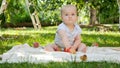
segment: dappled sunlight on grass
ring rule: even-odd
[[[97,42],[97,43],[101,45],[99,46],[106,46],[104,47],[111,46],[120,46],[120,41],[119,43],[120,39],[119,40],[120,36],[120,33],[118,32],[119,33],[115,32],[102,32],[88,31],[83,31],[82,38],[84,39],[82,41],[86,43],[87,43],[88,47],[89,45],[90,47],[93,42]]]
[[[33,34],[46,33],[55,33],[55,32],[57,28],[57,26],[52,26],[54,27],[44,27],[40,30],[36,30],[32,28],[28,28],[23,30],[16,30],[12,28],[10,29],[6,29],[2,30],[2,33],[0,34],[5,34],[16,35],[20,35],[18,34],[23,35],[28,35]]]

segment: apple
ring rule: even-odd
[[[91,45],[93,46],[97,46],[98,48],[99,44],[95,42]]]
[[[65,47],[64,52],[68,52],[74,54],[77,52],[75,50],[71,50],[71,47],[67,49]]]
[[[98,47],[100,45],[98,43],[94,43],[96,44],[94,45]]]
[[[66,49],[68,48],[64,48],[64,52],[70,52],[70,48]]]
[[[33,45],[34,48],[38,48],[39,47],[39,43],[38,42],[34,42]]]
[[[87,55],[82,55],[84,56],[80,56],[80,58],[82,61],[86,61],[87,59]]]

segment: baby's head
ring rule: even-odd
[[[77,8],[73,5],[64,5],[61,9],[61,15],[62,21],[66,24],[72,24],[76,23],[78,18],[77,15]]]
[[[76,6],[72,5],[63,5],[61,9],[61,16],[62,14],[62,13],[68,9],[73,9],[76,13],[77,15],[77,10]]]

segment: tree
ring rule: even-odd
[[[79,12],[84,12],[86,16],[84,17],[88,18],[87,17],[91,18],[88,20],[90,20],[90,24],[94,24],[99,23],[99,24],[103,23],[101,24],[108,23],[113,23],[118,20],[118,5],[115,3],[117,3],[116,1],[118,0],[95,0],[97,1],[93,0],[28,0],[30,3],[27,4],[28,7],[26,10],[26,6],[25,1],[28,1],[26,0],[7,0],[8,6],[8,7],[4,13],[5,21],[5,23],[9,23],[16,24],[20,22],[20,23],[28,21],[31,22],[31,20],[32,19],[36,19],[33,21],[36,22],[40,19],[41,25],[49,25],[53,24],[53,25],[57,24],[56,25],[60,23],[61,21],[60,15],[60,11],[59,11],[62,5],[68,4],[72,4],[77,6],[78,12],[79,15],[81,13]],[[83,10],[85,7],[85,12],[80,10]],[[27,9],[29,9],[29,13],[28,14],[28,10]],[[32,14],[30,15],[29,17],[29,14]],[[30,20],[30,17],[32,18],[31,19]],[[37,24],[35,23],[34,23],[35,25]],[[32,17],[31,16],[34,16]]]
[[[6,9],[7,7],[7,1],[5,0],[3,0],[0,8],[0,15],[2,12],[3,14]]]
[[[35,5],[33,4],[27,0],[25,0],[28,11],[32,21],[33,25],[35,29],[40,29],[41,27],[40,21],[38,15],[38,14],[35,8],[31,7],[33,8],[33,11],[30,11],[29,7],[30,9],[30,5],[31,6]],[[34,2],[33,1],[33,3],[34,3]]]
[[[95,1],[93,0],[85,0],[88,5],[90,14],[90,23],[88,24],[92,25],[97,24],[99,23],[97,17],[99,6],[99,4],[100,0]]]
[[[119,31],[120,29],[120,0],[117,0],[117,2],[119,10]]]
[[[101,24],[108,23],[114,23],[114,22],[118,17],[117,6],[116,2],[117,4],[116,0],[95,0],[97,1],[91,0],[85,0],[88,5],[88,6],[90,10],[90,24],[95,24],[95,22],[100,23],[98,24],[103,23]]]
[[[4,25],[5,20],[4,11],[6,10],[7,6],[7,2],[8,1],[4,0],[3,1],[1,0],[1,5],[0,10],[0,27],[3,23]]]

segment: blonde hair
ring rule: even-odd
[[[75,9],[75,10],[77,14],[77,10],[76,6],[72,5],[63,5],[60,11],[61,11],[61,16],[62,14],[62,13],[64,10],[65,9],[71,7]]]

